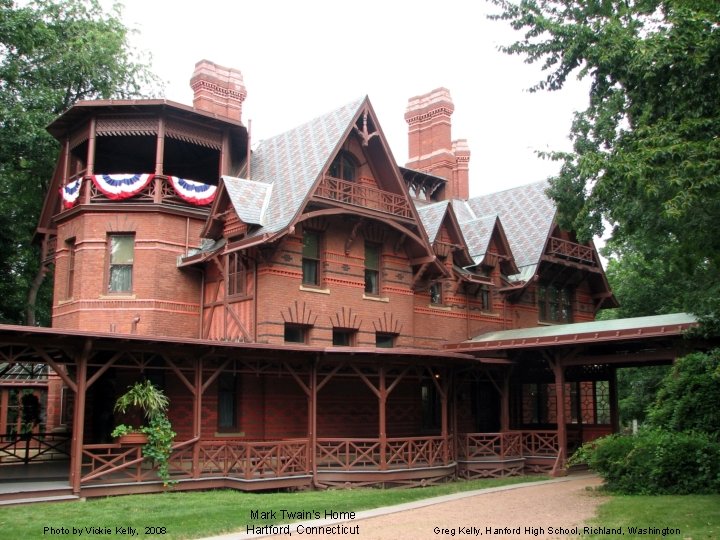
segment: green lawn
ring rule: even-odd
[[[611,499],[599,507],[598,516],[586,524],[591,527],[620,528],[624,539],[641,538],[645,540],[666,538],[670,539],[715,540],[720,538],[720,495],[652,496],[631,496],[613,495]],[[582,535],[583,539],[606,539],[619,537],[614,534],[602,534],[603,531],[597,531],[601,534]],[[633,533],[631,528],[647,530]]]
[[[324,518],[325,511],[341,512],[381,507],[457,492],[545,479],[538,476],[453,482],[439,486],[411,489],[374,489],[370,488],[289,493],[246,493],[228,490],[201,492],[184,492],[91,499],[85,502],[47,503],[0,508],[0,538],[32,539],[37,538],[127,538],[132,527],[140,538],[195,538],[235,531],[246,532],[245,526],[249,523],[256,525],[285,522],[279,510],[317,512]],[[275,517],[251,519],[251,510],[277,512]],[[85,528],[110,528],[95,533]],[[116,529],[126,527],[125,531]]]

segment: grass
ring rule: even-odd
[[[666,538],[671,539],[689,539],[696,540],[720,538],[720,495],[651,496],[613,495],[611,499],[599,507],[597,517],[585,524],[591,527],[620,528],[624,539],[641,538],[645,540]],[[615,538],[615,534],[604,534],[599,530],[597,534],[582,535],[581,538],[589,540]],[[644,528],[650,530],[632,532],[630,528]]]
[[[459,481],[431,487],[410,489],[375,489],[371,488],[301,492],[247,493],[229,490],[220,490],[204,492],[168,492],[163,494],[126,496],[92,499],[85,502],[47,503],[0,508],[0,537],[25,539],[65,537],[72,538],[128,538],[129,530],[116,530],[117,527],[134,528],[140,538],[187,539],[233,532],[246,532],[246,524],[262,525],[282,522],[280,510],[314,512],[325,518],[325,511],[343,512],[370,509],[465,491],[547,479],[543,477],[515,477],[511,478]],[[276,512],[275,520],[269,515],[262,519],[251,519],[250,511]],[[86,527],[110,528],[110,530],[88,531]],[[155,531],[145,529],[155,527]]]

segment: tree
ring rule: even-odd
[[[44,129],[55,117],[79,100],[99,98],[122,98],[145,95],[159,86],[156,79],[128,43],[129,30],[122,24],[120,6],[116,5],[110,13],[104,11],[96,0],[36,0],[20,6],[11,0],[0,0],[0,229],[0,321],[35,324],[35,305],[26,306],[26,299],[33,296],[32,287],[41,283],[38,247],[30,244],[60,147]],[[41,294],[43,307],[39,314],[44,323],[49,317],[50,286],[48,282]]]
[[[714,315],[720,300],[720,235],[715,234],[720,218],[720,78],[720,8],[715,0],[523,0],[518,4],[505,0],[490,0],[503,11],[492,18],[508,21],[516,30],[524,30],[524,37],[503,50],[508,53],[524,55],[528,63],[541,62],[547,76],[530,90],[561,90],[570,74],[590,78],[589,108],[576,114],[570,130],[573,152],[548,154],[563,163],[559,175],[551,180],[550,195],[558,204],[560,225],[577,231],[582,240],[602,232],[607,221],[613,226],[610,248],[626,272],[653,281],[651,288],[661,287],[671,269],[679,297],[677,305],[663,301],[656,303],[659,309],[682,307],[701,315]],[[639,291],[637,281],[630,286]]]

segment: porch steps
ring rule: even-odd
[[[81,500],[80,496],[69,494],[67,495],[35,495],[31,497],[17,498],[5,498],[6,496],[0,495],[0,507],[24,504],[48,502],[64,502]],[[23,495],[28,495],[28,493],[23,493]]]

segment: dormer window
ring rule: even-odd
[[[348,181],[354,181],[356,178],[356,172],[357,166],[354,157],[349,152],[341,151],[332,163],[329,169],[329,175],[336,178]]]

